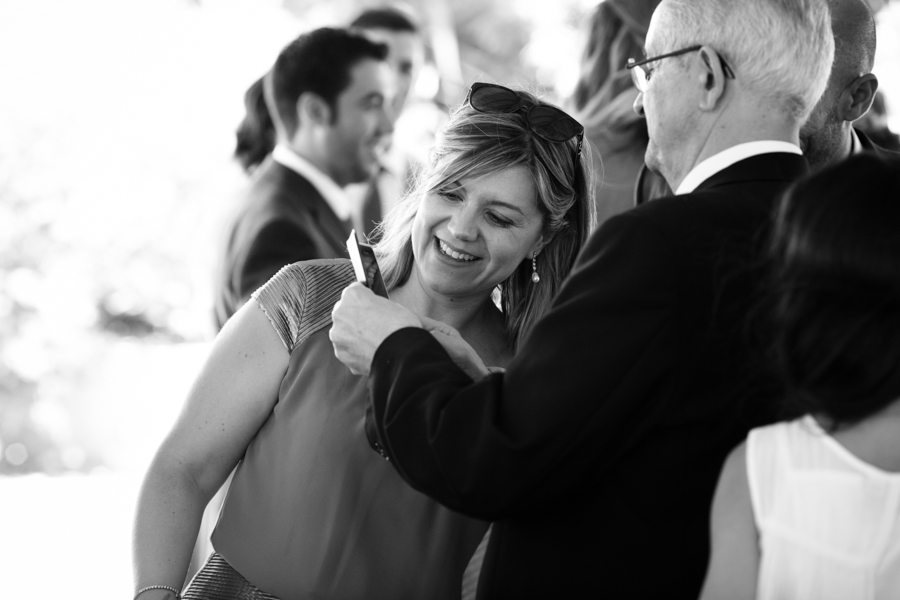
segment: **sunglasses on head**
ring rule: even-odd
[[[509,113],[524,110],[527,123],[532,132],[545,140],[556,143],[563,143],[578,135],[578,144],[575,156],[576,163],[582,149],[584,127],[564,111],[549,105],[537,104],[525,96],[511,89],[495,84],[475,82],[468,91],[467,102],[475,110],[484,113]]]

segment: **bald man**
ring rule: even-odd
[[[800,133],[801,146],[812,170],[817,170],[848,157],[853,153],[869,150],[887,152],[876,146],[861,131],[854,129],[852,124],[870,109],[878,86],[878,80],[872,72],[876,48],[876,28],[873,15],[863,0],[829,0],[835,44],[834,60],[827,88]]]

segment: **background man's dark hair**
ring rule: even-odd
[[[347,88],[351,81],[351,69],[363,59],[385,60],[388,50],[386,46],[374,43],[365,38],[346,29],[321,28],[300,36],[281,51],[271,72],[272,95],[278,115],[288,135],[292,137],[299,124],[295,105],[302,93],[311,92],[322,98],[331,108],[332,122],[337,118],[336,101],[341,92]]]
[[[368,9],[364,11],[355,19],[350,24],[350,28],[367,30],[380,29],[397,32],[405,32],[418,33],[419,29],[410,17],[398,9],[391,7],[381,7]]]

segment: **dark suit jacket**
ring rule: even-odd
[[[471,382],[430,335],[421,329],[403,329],[389,336],[374,355],[370,380],[370,440],[414,488],[463,513],[495,522],[478,588],[478,598],[697,598],[707,565],[709,505],[723,460],[750,428],[773,420],[774,384],[763,373],[749,336],[755,288],[759,281],[758,247],[767,230],[776,194],[808,169],[801,156],[779,152],[745,159],[708,179],[692,194],[658,200],[609,219],[590,239],[549,313],[535,326],[506,372]]]
[[[231,229],[217,285],[215,315],[218,328],[244,303],[251,293],[267,281],[285,265],[304,260],[332,258],[347,258],[346,243],[351,226],[339,220],[322,196],[308,180],[270,158],[257,171],[245,197],[245,206]]]

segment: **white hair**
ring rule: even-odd
[[[733,70],[742,86],[770,100],[799,122],[804,122],[826,88],[834,56],[834,43],[827,0],[664,0],[653,16],[657,23],[654,42],[661,42],[666,52],[693,45],[708,45],[717,51]]]

